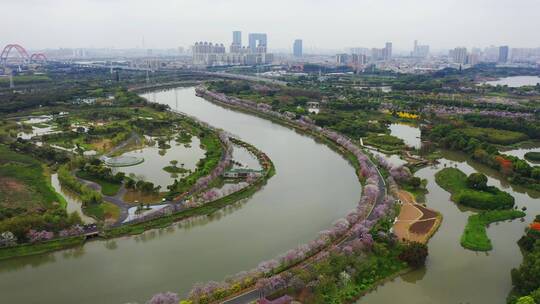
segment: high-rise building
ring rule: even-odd
[[[429,45],[420,45],[416,39],[414,42],[414,47],[412,52],[411,53],[411,57],[420,58],[426,58],[429,54]]]
[[[455,49],[451,50],[450,49],[449,55],[450,59],[455,63],[463,64],[467,63],[467,48],[463,47],[456,47]]]
[[[249,43],[249,48],[251,52],[256,53],[257,52],[257,48],[258,46],[262,46],[267,47],[267,34],[265,33],[250,33],[248,37]]]
[[[351,54],[355,54],[369,56],[370,54],[370,49],[361,47],[355,47],[350,49]]]
[[[385,56],[385,49],[377,48],[372,48],[371,51],[371,59],[374,61],[383,60]]]
[[[349,55],[344,53],[342,54],[337,54],[336,57],[336,63],[340,65],[343,65],[348,64],[349,60]]]
[[[260,42],[253,52],[249,48],[238,46],[235,44],[231,44],[231,52],[226,53],[223,44],[215,44],[207,42],[196,42],[193,48],[192,54],[193,56],[193,64],[200,66],[213,66],[236,65],[247,65],[268,64],[273,61],[273,55],[266,52],[266,45]]]
[[[242,48],[242,39],[241,31],[233,31],[233,40],[230,47],[230,52],[233,53],[240,53],[243,51]]]
[[[232,44],[240,46],[242,46],[242,32],[240,31],[233,31],[233,40]]]
[[[512,48],[510,52],[511,61],[516,62],[524,62],[533,63],[540,62],[540,48]]]
[[[297,39],[294,41],[293,48],[293,53],[295,57],[302,57],[303,55],[303,42],[301,39]]]
[[[507,46],[500,46],[499,49],[498,62],[501,63],[506,63],[508,60],[509,51],[509,47]]]
[[[467,63],[472,66],[477,65],[479,62],[479,55],[476,53],[472,53],[467,56]]]
[[[357,65],[365,65],[367,62],[367,56],[363,54],[354,54],[354,52],[351,56],[351,58],[352,64]]]
[[[386,42],[385,47],[383,50],[383,59],[386,60],[390,60],[392,57],[392,43],[390,42]]]

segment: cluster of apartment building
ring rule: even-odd
[[[503,46],[492,46],[484,49],[474,48],[469,52],[466,47],[458,47],[449,51],[449,61],[454,63],[461,64],[474,65],[480,62],[491,62],[500,64],[521,63],[535,63],[540,61],[540,48],[511,48],[505,45]]]
[[[226,52],[226,48],[223,44],[208,42],[196,42],[192,49],[193,59],[193,64],[201,66],[216,66],[239,65],[249,65],[268,64],[273,61],[273,55],[267,52],[267,35],[264,33],[250,33],[248,36],[248,46],[242,45],[242,35],[241,31],[233,31],[233,39],[228,52]]]
[[[370,49],[366,48],[351,48],[351,54],[344,53],[336,55],[336,63],[339,65],[364,65],[369,62],[384,61],[390,60],[392,57],[392,42],[387,42],[384,48],[374,48]]]

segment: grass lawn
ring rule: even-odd
[[[509,209],[511,210],[498,210],[488,211],[473,215],[468,218],[468,222],[461,237],[461,245],[465,248],[477,251],[488,251],[492,249],[492,244],[486,233],[486,226],[491,223],[496,222],[524,217],[525,213],[521,211]]]
[[[504,209],[512,208],[514,204],[514,198],[509,194],[494,187],[490,187],[483,191],[469,188],[466,183],[467,177],[463,172],[455,168],[444,168],[444,169],[436,173],[435,177],[437,184],[447,191],[451,193],[451,199],[455,202],[470,207],[483,210]]]
[[[112,220],[116,221],[120,214],[120,208],[113,204],[108,202],[104,202],[99,204],[92,204],[85,207],[84,210],[85,214],[99,220]]]
[[[77,171],[76,175],[80,178],[94,182],[100,185],[102,194],[109,196],[114,196],[119,190],[122,184],[120,183],[113,183],[100,179],[94,177],[88,174],[87,172],[83,171]]]
[[[386,134],[371,134],[364,139],[364,143],[388,151],[401,150],[405,148],[405,145],[403,140],[394,136]]]
[[[52,187],[42,164],[37,160],[29,156],[12,151],[4,145],[0,145],[0,206],[8,208],[22,207],[28,209],[33,209],[41,207],[50,208],[54,202],[63,203],[62,198],[56,193]]]
[[[466,135],[476,138],[480,140],[486,141],[490,143],[504,145],[508,145],[523,141],[528,139],[528,136],[526,134],[519,132],[503,130],[490,128],[470,127],[463,130]]]

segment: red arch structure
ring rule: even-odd
[[[47,58],[45,54],[41,53],[35,53],[30,56],[30,61],[34,62],[41,61],[47,61]]]
[[[16,51],[24,61],[29,61],[30,57],[25,49],[21,46],[17,44],[7,44],[9,45],[5,46],[1,54],[0,55],[0,63],[5,64],[7,61],[9,55],[12,50],[15,49]]]

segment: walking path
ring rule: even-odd
[[[123,201],[123,197],[127,191],[123,183],[121,187],[118,191],[114,196],[109,196],[103,195],[103,199],[107,202],[111,203],[115,205],[120,209],[120,213],[118,219],[116,219],[114,224],[118,224],[123,222],[128,216],[128,210],[131,206]],[[82,183],[94,190],[101,193],[101,186],[94,182],[77,177],[78,180]]]
[[[296,268],[303,267],[310,264],[315,261],[316,261],[327,251],[345,244],[356,237],[352,231],[354,230],[350,228],[347,233],[326,248],[289,269],[285,270],[286,271]],[[234,297],[219,301],[219,303],[236,304],[244,304],[253,302],[261,298],[262,294],[261,291],[254,287],[253,287],[241,293],[234,296]],[[372,208],[368,214],[367,219],[373,219],[373,214],[371,211],[378,205],[384,203],[384,199],[387,193],[386,183],[383,176],[374,162],[368,158],[369,165],[375,168],[377,172],[377,185],[379,189],[379,195],[373,204]],[[228,107],[232,107],[230,104],[224,103],[219,100],[211,98],[209,101],[216,103],[222,104]],[[283,124],[290,127],[287,123]]]
[[[431,236],[441,223],[442,219],[439,213],[431,209],[425,207],[417,203],[412,195],[408,192],[400,189],[397,194],[402,203],[399,216],[394,224],[394,233],[400,240],[413,241],[424,243],[428,241]]]

